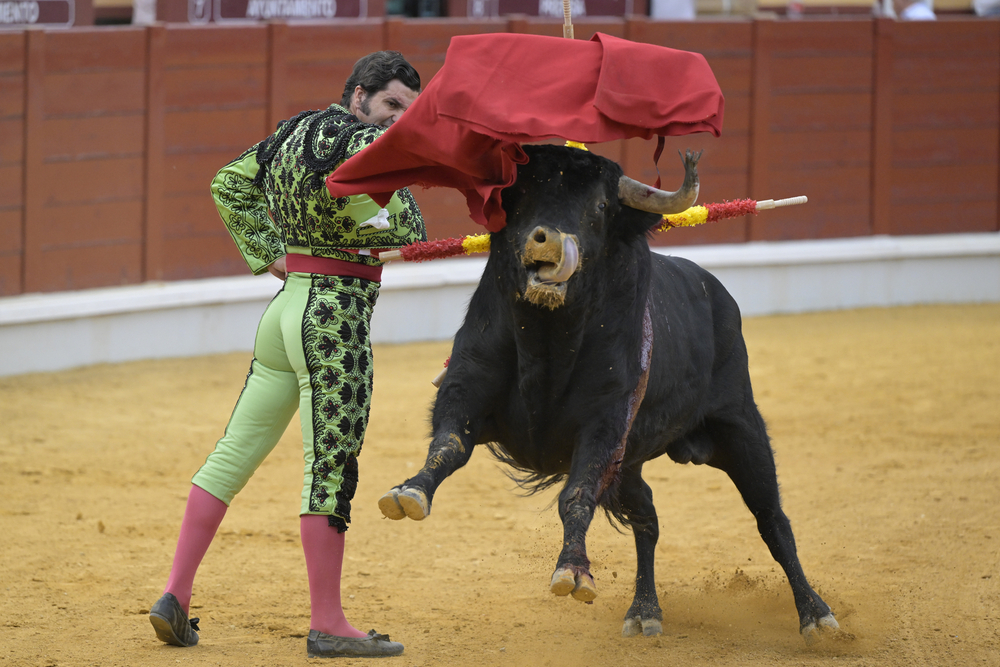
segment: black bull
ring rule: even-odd
[[[660,633],[662,617],[654,582],[654,550],[660,530],[651,492],[641,475],[643,463],[665,454],[678,463],[706,464],[727,472],[755,517],[760,534],[791,584],[803,634],[808,641],[837,625],[828,605],[811,589],[801,567],[789,521],[781,508],[773,454],[763,420],[754,402],[738,305],[716,278],[690,261],[651,253],[646,238],[661,216],[623,205],[619,198],[619,165],[579,149],[539,146],[526,148],[531,161],[519,168],[517,182],[502,193],[508,226],[491,237],[491,254],[454,343],[450,364],[432,411],[433,438],[424,468],[378,502],[384,514],[394,519],[427,517],[437,486],[469,460],[475,444],[485,444],[539,487],[566,479],[557,504],[564,527],[564,542],[551,583],[552,592],[588,601],[597,595],[585,546],[586,533],[598,505],[633,529],[637,555],[635,595],[622,631],[625,636]],[[693,180],[696,197],[698,156],[685,158],[686,184]],[[556,275],[575,245],[578,255],[570,276]]]

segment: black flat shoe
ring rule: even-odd
[[[199,638],[197,633],[199,618],[189,620],[175,596],[170,593],[165,593],[154,605],[150,611],[149,618],[158,638],[162,641],[175,646],[186,647],[197,645]]]
[[[380,634],[373,630],[369,632],[367,637],[359,638],[342,637],[330,635],[311,629],[307,639],[307,657],[312,658],[353,657],[386,657],[399,655],[403,653],[404,648],[401,643],[390,641],[389,636]]]

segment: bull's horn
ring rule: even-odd
[[[697,164],[702,154],[701,150],[696,154],[688,150],[682,159],[685,167],[685,177],[681,189],[675,192],[662,191],[624,176],[619,179],[619,198],[623,205],[648,212],[661,214],[670,214],[679,213],[691,207],[697,199],[699,190],[699,181],[697,171]]]

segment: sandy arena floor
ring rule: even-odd
[[[383,520],[376,498],[419,468],[426,452],[426,421],[434,377],[450,350],[447,343],[376,347],[376,389],[344,571],[345,607],[357,628],[376,628],[405,643],[406,653],[385,663],[402,666],[752,665],[757,666],[867,665],[885,667],[1000,665],[1000,305],[869,310],[749,319],[745,324],[757,400],[771,429],[786,511],[791,518],[805,572],[836,613],[844,632],[813,648],[801,641],[789,587],[756,532],[755,524],[729,480],[719,471],[657,460],[645,466],[661,518],[656,570],[666,632],[658,638],[620,638],[621,619],[631,599],[635,557],[632,539],[597,517],[587,541],[600,594],[592,606],[552,596],[547,588],[562,536],[551,493],[524,499],[484,450],[442,486],[427,522]],[[201,617],[201,644],[185,650],[158,643],[146,616],[166,580],[191,476],[220,436],[243,383],[248,354],[93,367],[0,380],[0,666],[306,665],[308,594],[298,531],[301,458],[297,421],[231,508],[195,582],[194,614]]]

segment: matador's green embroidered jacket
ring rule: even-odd
[[[334,258],[378,266],[381,261],[358,250],[395,248],[426,239],[426,232],[419,208],[408,189],[397,190],[387,207],[389,227],[385,229],[362,224],[378,216],[380,207],[365,194],[333,199],[325,185],[326,176],[343,161],[369,145],[386,130],[382,127],[361,123],[340,105],[334,104],[324,111],[306,112],[285,123],[293,123],[248,150],[217,173],[211,185],[212,194],[221,216],[249,267],[255,275],[266,272],[268,266],[287,252]],[[259,155],[265,155],[265,174],[259,178]],[[269,142],[280,142],[267,153]]]

